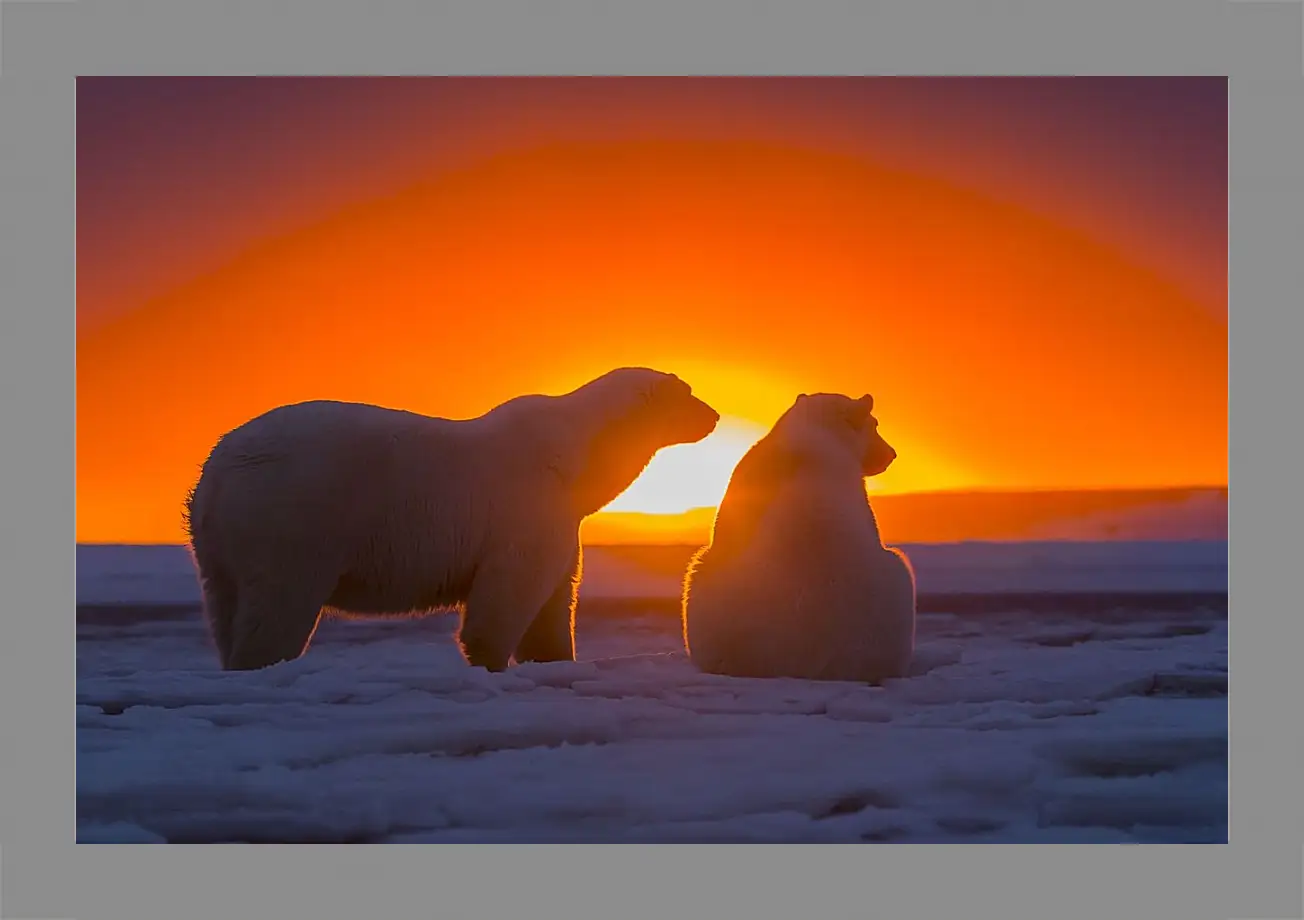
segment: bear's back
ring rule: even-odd
[[[863,608],[873,589],[873,557],[883,552],[863,488],[863,480],[852,482],[831,481],[819,471],[788,471],[783,477],[771,478],[737,505],[732,518],[721,515],[720,529],[727,541],[717,546],[715,540],[703,555],[689,587],[698,586],[700,598],[714,606],[716,597],[736,599],[727,605],[765,609],[767,618],[800,620],[808,629],[815,621],[837,622]],[[774,465],[767,463],[767,472],[773,473]]]
[[[408,411],[362,403],[328,400],[312,400],[277,407],[267,411],[238,427],[235,432],[270,434],[279,433],[296,437],[322,436],[327,437],[383,437],[429,424],[443,421]]]

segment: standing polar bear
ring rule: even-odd
[[[643,368],[622,368],[606,374],[562,396],[519,396],[472,420],[449,420],[357,403],[314,401],[275,408],[224,435],[213,449],[186,504],[187,528],[211,630],[224,670],[250,670],[297,658],[307,649],[323,609],[360,616],[401,615],[454,606],[463,608],[459,642],[468,663],[497,671],[516,661],[574,660],[573,609],[581,571],[580,522],[626,490],[660,448],[704,439],[720,417],[677,376]]]
[[[915,650],[915,584],[909,561],[900,551],[883,547],[863,479],[885,471],[897,454],[879,434],[871,397],[856,399],[834,394],[802,395],[737,465],[717,513],[710,545],[698,553],[686,575],[683,596],[684,638],[691,658],[703,671],[736,676],[875,681],[906,674]]]

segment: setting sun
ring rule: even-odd
[[[627,490],[606,506],[605,511],[656,514],[682,514],[693,509],[715,506],[723,496],[734,467],[751,446],[766,433],[764,428],[741,419],[723,417],[713,433],[700,442],[666,448],[655,455],[644,472]]]

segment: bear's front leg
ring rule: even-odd
[[[515,650],[516,663],[568,661],[575,661],[574,628],[574,613],[582,571],[582,554],[577,543],[573,561],[565,578],[557,586],[530,625]]]
[[[573,569],[578,547],[577,534],[559,534],[554,531],[535,536],[519,537],[489,553],[478,568],[466,603],[458,640],[468,664],[492,671],[504,671],[528,628]]]

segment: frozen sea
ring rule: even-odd
[[[453,616],[382,622],[324,621],[307,656],[257,673],[221,673],[202,623],[190,560],[179,547],[78,546],[77,731],[77,833],[79,842],[1227,842],[1227,677],[1226,542],[1105,544],[962,544],[906,547],[918,574],[921,610],[915,674],[879,687],[845,683],[727,678],[701,674],[686,658],[673,605],[675,574],[592,549],[577,620],[578,662],[517,667],[496,675],[468,667],[455,650]]]

